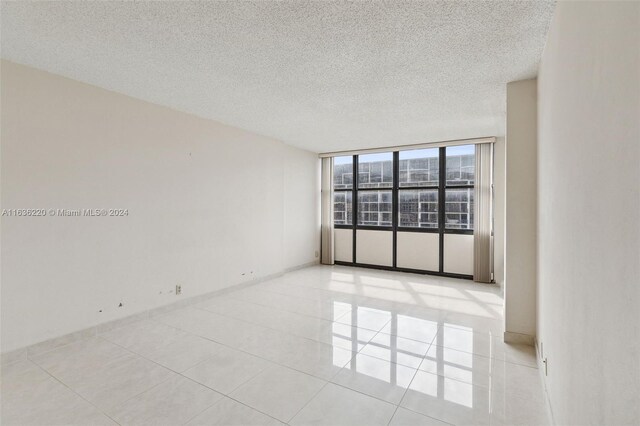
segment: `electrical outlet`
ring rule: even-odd
[[[315,258],[318,258],[319,256],[319,251],[316,250],[315,253]]]
[[[175,294],[178,295],[182,294],[182,289],[181,285],[177,284],[179,285],[176,285]]]

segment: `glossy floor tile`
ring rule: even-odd
[[[469,425],[473,424],[488,425],[491,421],[491,393],[489,389],[462,382],[419,370],[413,380],[400,404],[400,406],[445,422],[457,425]]]
[[[416,372],[416,369],[362,354],[358,354],[342,369],[338,373],[332,380],[332,382],[351,389],[380,399],[394,404],[398,404],[404,395]]]
[[[210,389],[184,377],[176,375],[156,386],[127,400],[119,405],[107,411],[110,416],[121,425],[147,425],[151,426],[163,424],[184,424],[191,419],[221,399],[222,395]]]
[[[424,357],[431,345],[428,343],[417,341],[379,332],[360,352],[360,353],[402,365],[415,368],[419,367]]]
[[[288,424],[351,425],[543,425],[549,423],[534,348],[502,342],[502,300],[499,288],[455,279],[344,267],[313,266],[147,319],[129,323],[87,339],[71,343],[2,367],[2,425],[143,425],[267,425]]]
[[[228,394],[269,367],[274,364],[262,358],[257,357],[245,352],[226,347],[222,347],[215,355],[184,372],[183,375],[192,379],[208,387],[224,394]]]
[[[225,426],[233,425],[254,426],[274,426],[283,425],[285,424],[256,410],[249,407],[230,398],[225,397],[218,402],[189,422],[188,426],[210,426],[214,425]]]
[[[401,407],[398,408],[389,424],[391,426],[446,426],[449,424],[433,418],[419,414]]]
[[[327,384],[312,401],[301,410],[290,423],[295,426],[302,425],[360,425],[364,426],[387,425],[395,410],[395,406],[372,397],[332,384]]]
[[[116,423],[104,414],[96,407],[78,395],[30,361],[26,360],[2,367],[1,408],[2,424],[29,425],[47,425],[51,424],[82,425],[90,424],[97,425],[115,425]]]
[[[170,378],[176,376],[173,372],[153,362],[133,354],[130,356],[98,368],[93,372],[80,379],[64,383],[84,398],[106,412],[115,406],[157,385]]]
[[[326,385],[325,381],[303,373],[283,367],[275,366],[258,375],[231,393],[230,397],[286,423],[301,409]]]

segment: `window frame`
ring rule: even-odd
[[[398,193],[398,205],[397,203],[398,211],[398,216],[396,229],[400,232],[416,232],[437,233],[439,232],[440,222],[439,212],[440,208],[439,192],[436,192],[438,196],[437,206],[438,210],[435,212],[438,216],[438,221],[437,226],[433,227],[422,227],[402,226],[400,223],[400,203],[399,201],[400,193],[404,191],[414,191],[418,190],[433,191],[438,191],[438,186],[424,186],[422,187],[405,187],[399,188]]]
[[[429,185],[425,186],[413,185],[400,187],[399,150],[392,152],[392,187],[359,188],[359,154],[352,155],[352,172],[353,180],[351,189],[333,189],[334,192],[352,192],[352,224],[333,224],[335,229],[349,229],[353,230],[352,262],[335,262],[339,264],[370,267],[374,268],[433,274],[437,275],[471,279],[471,276],[444,272],[444,234],[456,234],[473,235],[475,229],[446,228],[446,196],[447,190],[456,189],[468,189],[475,190],[475,175],[473,184],[455,185],[447,184],[446,173],[447,147],[438,147],[438,185]],[[439,233],[439,271],[429,271],[415,270],[397,267],[397,232]],[[438,198],[438,226],[434,228],[399,226],[399,193],[405,190],[437,190]],[[393,232],[393,267],[388,267],[362,264],[357,262],[356,254],[357,250],[357,230],[369,230]],[[359,219],[358,196],[359,192],[391,191],[392,199],[391,226],[363,225],[358,224]]]
[[[390,152],[392,155],[392,182],[390,187],[376,187],[360,188],[360,155],[354,155],[354,173],[356,173],[358,177],[357,182],[354,183],[354,198],[356,206],[354,216],[354,225],[356,229],[365,230],[393,231],[394,217],[394,212],[396,208],[396,205],[393,200],[396,168],[393,159],[395,156],[395,152]],[[359,194],[369,192],[379,192],[384,191],[391,192],[392,201],[391,210],[391,225],[363,225],[359,224],[360,213],[359,210]],[[385,174],[381,173],[381,177]]]
[[[392,231],[394,222],[393,215],[395,205],[393,202],[393,192],[392,188],[367,188],[365,189],[358,189],[357,194],[358,197],[361,193],[365,193],[369,192],[372,193],[387,192],[391,193],[392,200],[391,211],[382,213],[389,213],[391,216],[390,225],[363,225],[359,224],[359,214],[360,216],[359,206],[360,200],[355,201],[358,205],[356,209],[358,216],[355,224],[357,229],[366,230],[379,230]],[[382,212],[378,211],[378,215]]]
[[[474,184],[455,185],[447,184],[446,175],[446,153],[447,147],[441,147],[440,150],[441,165],[439,185],[443,188],[441,194],[442,198],[442,202],[439,201],[439,211],[441,206],[442,214],[440,217],[443,233],[450,234],[456,234],[473,235],[474,232],[473,223],[471,224],[472,228],[470,229],[448,228],[446,226],[446,191],[453,189],[470,189],[475,190],[475,164],[474,167]],[[471,212],[469,212],[469,219],[471,215]],[[443,175],[444,177],[444,181],[442,181]],[[444,172],[441,168],[444,167]],[[475,159],[475,152],[474,157]],[[474,203],[475,205],[475,198]]]
[[[430,228],[400,226],[399,221],[399,211],[397,211],[397,219],[395,223],[395,228],[396,232],[412,232],[435,233],[439,233],[440,223],[441,225],[440,208],[440,197],[439,186],[442,179],[441,163],[440,159],[442,154],[442,148],[438,148],[438,155],[439,168],[438,175],[438,185],[418,186],[419,185],[404,186],[400,187],[399,176],[398,172],[398,178],[395,182],[397,197],[399,198],[400,191],[409,190],[438,190],[438,226]],[[396,154],[398,166],[399,168],[399,155],[400,151],[397,151],[393,154]],[[399,210],[399,203],[396,204],[397,210]],[[395,246],[394,251],[395,253]]]
[[[334,189],[335,183],[332,178],[332,191],[334,195],[337,192],[345,192],[343,193],[352,192],[352,224],[335,224],[335,212],[332,220],[334,221],[333,226],[336,229],[351,229],[353,225],[355,217],[353,190],[355,186],[354,179],[353,170],[354,172],[353,165],[357,156],[353,155],[352,158],[352,181],[351,188],[342,188]],[[335,207],[335,198],[333,196],[331,201]],[[348,217],[348,210],[345,210],[346,217]],[[332,168],[335,169],[335,162]],[[346,205],[346,195],[345,197],[345,207]],[[333,157],[332,162],[336,161]]]

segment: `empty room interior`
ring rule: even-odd
[[[166,1],[162,2],[0,1],[1,270],[0,417],[1,425],[364,425],[444,426],[449,425],[640,425],[640,2],[466,1]]]

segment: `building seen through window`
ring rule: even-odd
[[[399,151],[398,190],[398,226],[410,228],[438,228],[440,163],[438,148]],[[367,226],[392,226],[393,153],[377,153],[358,156],[358,179],[357,183],[358,225]],[[473,218],[475,171],[475,147],[471,145],[446,147],[446,178],[444,194],[445,229],[473,230]],[[353,156],[334,157],[334,225],[351,225],[353,220]]]
[[[362,191],[358,193],[358,224],[366,226],[392,226],[392,191]]]
[[[445,228],[450,229],[473,229],[474,191],[473,186],[475,182],[475,145],[466,145],[464,146],[455,146],[446,148],[446,178],[445,201]]]
[[[341,157],[334,157],[333,161],[334,217],[334,225],[348,225],[352,224],[352,219],[353,213],[352,209],[353,167],[353,156],[345,156]]]

